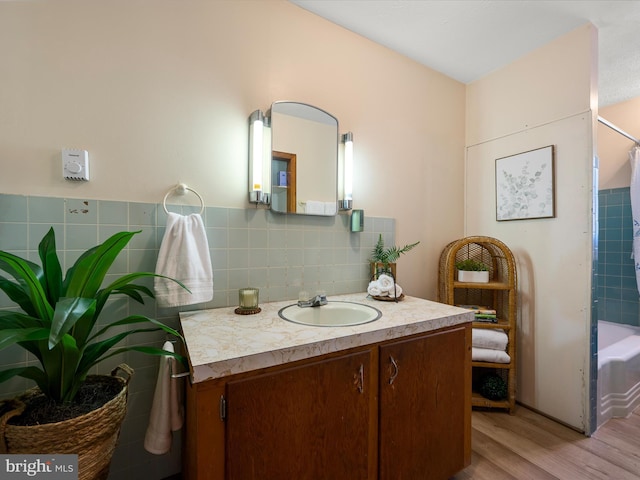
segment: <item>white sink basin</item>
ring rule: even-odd
[[[374,321],[381,317],[382,313],[374,307],[357,303],[337,301],[333,302],[329,301],[326,305],[315,307],[300,307],[296,304],[294,304],[284,307],[278,312],[280,317],[288,321],[300,324],[314,326],[349,326],[362,324]]]

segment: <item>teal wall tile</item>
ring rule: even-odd
[[[28,248],[28,225],[25,223],[6,223],[0,222],[0,249],[14,252],[15,251],[26,251]]]
[[[30,250],[37,251],[39,243],[51,228],[54,230],[56,246],[59,251],[64,250],[65,242],[65,228],[64,224],[52,224],[54,225],[38,223],[27,223],[29,243],[28,248]]]
[[[115,225],[128,226],[128,202],[106,201],[98,201],[98,217],[100,225]]]
[[[132,226],[154,226],[157,224],[156,219],[156,214],[158,209],[156,204],[136,203],[129,203],[129,224]],[[162,224],[166,224],[166,217]],[[162,208],[160,208],[161,212]]]
[[[630,188],[623,188],[602,190],[598,192],[599,213],[598,242],[598,286],[597,290],[598,302],[598,319],[603,320],[640,326],[640,296],[638,292],[635,275],[634,261],[631,257],[633,239]]]
[[[66,224],[65,227],[65,241],[64,246],[65,250],[85,250],[89,247],[97,245],[100,243],[98,239],[98,229],[96,224],[88,225]]]
[[[234,227],[228,229],[229,248],[249,248],[249,230],[246,228],[232,228]]]
[[[214,207],[207,207],[205,212],[206,226],[210,228],[216,227],[221,228],[228,228],[229,223],[228,216],[228,209],[224,208]]]
[[[26,220],[31,223],[60,224],[65,222],[65,199],[44,197],[29,197],[28,202],[28,217]]]
[[[28,215],[28,197],[19,195],[0,194],[0,222],[24,222]]]

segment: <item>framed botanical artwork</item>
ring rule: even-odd
[[[496,177],[496,221],[529,219],[550,218],[555,217],[555,192],[554,169],[555,147],[551,145],[545,147],[506,157],[496,159],[495,169]]]

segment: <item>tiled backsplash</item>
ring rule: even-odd
[[[213,266],[214,280],[214,299],[208,303],[172,309],[159,309],[152,300],[143,306],[124,298],[111,302],[102,315],[113,312],[120,317],[136,312],[161,320],[178,328],[178,311],[238,305],[238,288],[249,286],[260,288],[260,303],[298,298],[298,292],[323,290],[329,295],[365,291],[369,278],[368,258],[381,232],[387,245],[395,244],[395,219],[366,217],[364,232],[354,233],[349,232],[349,216],[315,217],[300,215],[280,215],[261,208],[240,209],[207,207],[203,213]],[[116,261],[110,273],[117,276],[135,271],[154,271],[167,216],[161,204],[153,204],[12,195],[0,195],[0,249],[28,258],[39,264],[37,245],[49,228],[54,227],[61,264],[65,272],[83,251],[103,241],[115,232],[140,230]],[[176,435],[171,453],[163,456],[151,455],[142,448],[157,374],[157,358],[129,352],[112,358],[100,364],[98,373],[107,373],[117,364],[125,362],[134,368],[127,415],[112,465],[110,479],[129,478],[162,479],[180,471],[180,433]],[[19,349],[13,347],[0,352],[0,366],[18,366],[35,361]],[[2,384],[2,398],[10,397],[33,385],[25,380],[15,378]],[[141,334],[131,340],[161,347],[164,340],[163,333]],[[168,205],[171,211],[184,214],[193,213],[197,208]],[[0,291],[0,308],[13,308],[12,302]]]
[[[632,253],[633,235],[630,196],[630,189],[629,187],[603,190],[598,191],[599,211],[598,266],[598,319],[607,321],[640,326],[640,300],[637,287]]]

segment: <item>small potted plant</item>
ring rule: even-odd
[[[376,278],[383,273],[391,274],[393,278],[397,280],[396,273],[396,265],[395,263],[400,256],[401,255],[409,251],[419,244],[419,241],[411,244],[408,244],[400,248],[396,246],[385,248],[382,234],[380,234],[377,242],[373,250],[370,258],[371,266],[371,277]]]
[[[180,333],[157,320],[136,314],[115,318],[107,313],[100,315],[111,295],[123,295],[143,304],[143,296],[155,297],[150,289],[134,282],[145,278],[161,276],[151,272],[137,272],[124,275],[103,286],[103,282],[114,260],[136,232],[122,232],[114,234],[103,243],[84,252],[64,275],[57,255],[54,231],[52,227],[39,244],[40,265],[5,251],[0,251],[0,271],[6,272],[12,279],[0,275],[0,288],[20,310],[0,310],[0,350],[8,347],[21,348],[33,355],[35,360],[26,366],[9,366],[0,370],[0,384],[16,375],[33,381],[38,386],[17,397],[0,403],[0,453],[78,453],[79,479],[102,479],[107,477],[111,458],[126,410],[127,387],[133,371],[124,364],[118,367],[128,378],[116,375],[118,368],[110,375],[89,375],[100,361],[124,352],[133,351],[155,355],[169,355],[185,362],[183,357],[155,347],[135,344],[131,337],[138,333],[162,330],[181,339]]]
[[[483,283],[487,283],[489,280],[489,269],[487,265],[481,261],[470,258],[469,258],[455,262],[455,266],[458,272],[458,281],[462,282]]]

